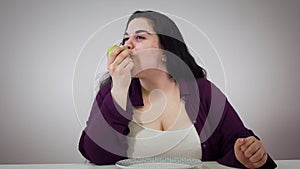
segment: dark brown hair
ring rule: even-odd
[[[170,18],[165,15],[158,12],[147,10],[149,11],[136,11],[129,17],[126,27],[127,30],[128,25],[133,19],[138,18],[145,18],[149,20],[158,36],[160,44],[164,50],[170,52],[173,56],[167,55],[167,68],[168,72],[172,72],[177,78],[182,78],[186,77],[185,70],[179,70],[182,69],[186,69],[179,66],[178,59],[172,59],[171,57],[177,56],[182,61],[188,66],[190,70],[193,74],[195,78],[206,78],[206,71],[200,66],[196,62],[193,56],[191,55],[177,26]]]

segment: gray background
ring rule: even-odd
[[[73,97],[80,96],[76,94],[77,87],[72,90],[77,69],[80,53],[87,41],[95,31],[112,20],[128,15],[137,9],[152,9],[182,17],[196,25],[208,36],[215,46],[219,54],[224,70],[227,87],[222,89],[237,111],[247,127],[251,128],[263,141],[269,153],[276,159],[293,159],[300,158],[299,140],[300,136],[299,116],[300,103],[299,77],[300,49],[300,3],[296,0],[262,0],[248,1],[228,0],[206,2],[202,1],[145,1],[91,1],[15,0],[0,0],[0,7],[0,136],[0,163],[67,163],[84,161],[77,149],[79,139],[85,119],[85,115],[78,120],[76,113],[87,110],[92,99],[90,90],[86,90],[88,95],[74,101],[76,106],[84,108],[74,108]],[[212,80],[217,85],[223,86],[220,82]],[[76,86],[84,89],[84,83]],[[87,83],[87,89],[91,88],[91,83]],[[184,36],[189,33],[182,31]],[[125,22],[120,24],[125,26]]]

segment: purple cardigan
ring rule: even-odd
[[[225,96],[214,84],[207,80],[202,78],[198,78],[194,82],[190,81],[179,81],[180,94],[181,98],[185,103],[185,108],[197,131],[201,141],[202,151],[202,161],[216,161],[224,165],[239,168],[245,168],[235,157],[233,148],[236,139],[242,137],[255,136],[253,132],[245,127],[234,109],[228,101]],[[143,106],[143,101],[141,91],[141,87],[138,79],[133,79],[129,88],[127,110],[123,110],[119,105],[114,102],[110,92],[111,86],[110,82],[102,86],[96,97],[85,129],[82,133],[79,144],[79,150],[86,159],[95,164],[104,165],[113,164],[119,160],[126,159],[128,146],[127,141],[127,136],[129,132],[128,124],[132,119],[133,112],[132,107]],[[275,162],[268,156],[267,163],[260,168],[277,168]]]

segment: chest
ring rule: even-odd
[[[137,107],[134,111],[134,117],[133,115],[134,120],[144,127],[156,130],[164,131],[181,130],[189,127],[193,124],[192,123],[186,111],[185,107],[185,103],[181,99],[175,98],[162,98],[162,97],[157,99],[144,102],[144,106],[140,107]]]

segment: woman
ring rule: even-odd
[[[110,77],[103,82],[97,95],[86,128],[82,134],[79,145],[80,152],[91,162],[97,164],[113,164],[119,160],[129,157],[158,156],[182,156],[196,158],[206,161],[217,161],[222,164],[229,166],[243,168],[273,168],[277,166],[267,153],[261,142],[253,132],[245,127],[235,111],[221,91],[216,86],[206,79],[206,72],[195,61],[189,52],[180,32],[175,23],[165,15],[152,11],[137,11],[132,14],[127,23],[126,30],[122,44],[109,55],[107,66]],[[148,139],[140,139],[143,137]],[[143,145],[147,144],[147,148]]]

